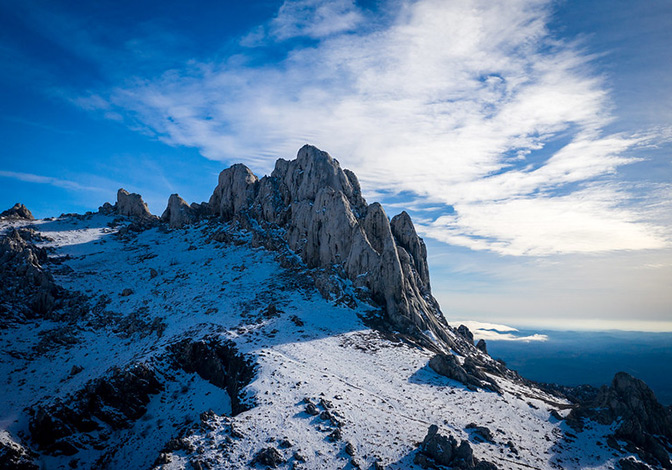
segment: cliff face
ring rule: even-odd
[[[259,223],[284,229],[284,237],[289,247],[311,268],[324,268],[337,267],[358,287],[364,287],[369,290],[373,299],[386,308],[387,317],[394,327],[421,337],[436,340],[450,347],[452,339],[447,332],[447,325],[431,292],[424,242],[417,234],[409,215],[404,212],[389,220],[382,206],[377,203],[368,205],[362,196],[358,179],[351,171],[342,169],[337,161],[328,154],[312,146],[307,145],[300,149],[296,159],[291,161],[279,159],[272,174],[259,179],[245,165],[237,164],[221,172],[218,183],[208,203],[211,212],[227,222],[242,214],[252,217]],[[167,220],[174,226],[180,225],[170,217],[173,211],[168,211]]]

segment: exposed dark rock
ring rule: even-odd
[[[282,455],[278,450],[273,447],[267,447],[262,449],[256,454],[251,462],[251,465],[264,465],[273,468],[277,468],[277,466],[282,464],[286,462]]]
[[[14,321],[23,321],[27,318],[38,317],[50,317],[53,311],[60,306],[67,293],[55,283],[53,276],[42,266],[48,259],[47,252],[44,248],[38,247],[31,241],[38,236],[32,229],[11,229],[4,235],[0,236],[0,315],[0,319],[2,323]]]
[[[474,423],[470,423],[464,428],[469,430],[474,437],[476,441],[494,442],[491,430],[484,426],[479,426]]]
[[[471,389],[481,388],[501,393],[501,390],[494,380],[489,377],[482,372],[471,357],[466,357],[462,366],[456,356],[452,354],[437,353],[429,362],[430,368],[439,374],[462,383]]]
[[[476,344],[476,348],[482,352],[486,354],[488,354],[486,342],[484,339],[479,339],[477,343]]]
[[[622,372],[618,372],[609,387],[602,387],[597,396],[592,402],[583,404],[571,411],[567,419],[570,424],[580,429],[584,418],[593,419],[603,424],[610,424],[616,421],[621,422],[613,435],[618,439],[624,440],[635,446],[641,458],[646,461],[655,465],[661,465],[665,468],[672,468],[668,453],[665,447],[665,442],[669,446],[672,442],[672,416],[666,408],[659,403],[651,389],[642,381]]]
[[[18,442],[6,431],[0,431],[0,469],[25,470],[38,470],[41,468],[37,461],[37,454]]]
[[[100,206],[98,211],[100,214],[107,215],[113,215],[115,212],[115,206],[109,203],[110,202],[106,202],[101,206]]]
[[[425,468],[449,467],[459,469],[476,469],[482,470],[497,469],[494,465],[488,462],[482,462],[473,456],[473,452],[468,441],[458,442],[451,434],[443,435],[438,432],[438,426],[432,425],[420,446],[414,460],[415,463]]]
[[[519,455],[517,454],[519,453],[513,442],[509,440],[506,444],[506,447],[508,447],[511,453],[515,455]]]
[[[578,404],[591,402],[595,400],[599,392],[599,388],[589,385],[569,386],[547,383],[539,383],[530,381],[530,383],[536,385],[541,389],[554,395],[565,398],[574,403]]]
[[[30,410],[31,416],[29,426],[32,438],[45,453],[72,455],[78,451],[78,439],[69,439],[77,433],[87,433],[100,429],[102,423],[113,429],[122,429],[128,427],[146,412],[146,407],[150,400],[150,395],[158,393],[163,387],[156,377],[155,372],[143,363],[121,369],[114,369],[111,376],[91,381],[81,390],[64,401],[58,401],[46,407],[40,406]]]
[[[341,430],[337,428],[327,436],[327,439],[332,442],[334,442],[338,441],[342,439],[342,434]]]
[[[464,325],[460,325],[457,330],[458,333],[467,340],[471,344],[475,343],[474,342],[474,338],[473,334],[469,329],[468,327]]]
[[[345,451],[347,455],[354,456],[356,452],[356,451],[355,447],[349,442],[347,442],[345,447]]]
[[[637,461],[632,458],[626,458],[618,460],[619,465],[622,470],[651,470],[651,467],[642,462]]]
[[[319,410],[317,408],[314,403],[310,402],[306,405],[305,409],[306,413],[313,416],[320,414]]]
[[[175,344],[170,347],[175,365],[190,373],[194,372],[214,385],[227,390],[231,399],[233,416],[249,409],[249,404],[242,401],[241,390],[254,378],[254,364],[248,359],[239,353],[234,343],[227,341],[223,341],[215,337],[207,337],[199,341],[193,341],[186,339]]]
[[[0,213],[0,219],[16,219],[35,220],[30,210],[24,205],[20,203],[16,203],[13,207]]]

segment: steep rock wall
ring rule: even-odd
[[[245,165],[237,164],[221,172],[218,183],[208,204],[213,214],[227,221],[244,212],[261,222],[282,227],[289,247],[298,254],[310,268],[338,266],[356,286],[368,288],[374,300],[385,307],[389,321],[401,330],[435,340],[448,347],[454,342],[436,301],[432,296],[424,243],[418,235],[408,214],[403,212],[390,221],[381,205],[377,203],[368,205],[362,196],[358,179],[351,171],[342,169],[339,163],[328,154],[310,145],[300,148],[296,160],[288,161],[279,158],[272,174],[259,179]]]

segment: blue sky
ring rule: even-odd
[[[118,187],[141,193],[154,213],[161,213],[170,194],[177,192],[189,201],[207,201],[221,169],[242,161],[260,175],[268,173],[277,157],[291,158],[305,142],[326,150],[359,175],[368,201],[382,201],[390,215],[407,209],[428,243],[434,291],[448,317],[557,328],[672,330],[672,251],[669,240],[672,223],[672,4],[668,1],[488,1],[400,0],[356,2],[349,0],[298,0],[246,2],[102,1],[97,2],[0,0],[0,137],[3,141],[0,171],[0,207],[23,201],[38,217],[91,210],[114,198]]]

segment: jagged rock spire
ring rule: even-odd
[[[298,254],[309,267],[329,268],[335,266],[341,269],[356,286],[368,288],[374,300],[385,307],[388,319],[395,327],[451,345],[452,339],[436,301],[432,296],[427,265],[425,244],[417,234],[409,215],[403,212],[390,221],[381,205],[375,202],[369,206],[361,195],[360,185],[353,172],[341,168],[339,162],[314,146],[306,145],[299,150],[296,160],[288,161],[279,158],[272,174],[259,179],[245,165],[237,164],[221,172],[218,183],[208,204],[213,214],[227,221],[244,213],[261,223],[272,224],[284,229],[285,239],[292,250]]]

